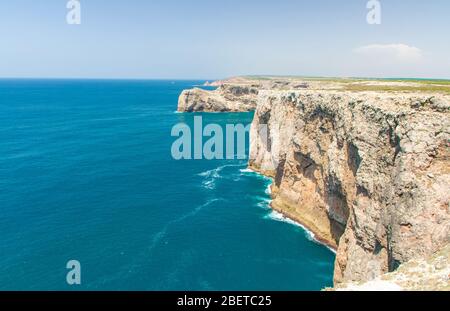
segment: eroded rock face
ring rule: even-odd
[[[450,101],[447,95],[393,94],[368,92],[356,93],[336,91],[261,91],[251,132],[250,167],[275,177],[273,208],[302,223],[312,230],[320,240],[338,249],[335,270],[335,280],[337,284],[346,281],[367,281],[398,268],[400,264],[435,253],[450,241],[450,161]],[[259,129],[261,124],[267,124],[269,139],[262,139]]]
[[[313,88],[317,89],[332,88],[337,87],[336,84],[332,84],[319,82],[308,82],[296,79],[279,78],[279,79],[255,79],[240,77],[233,78],[205,83],[205,86],[217,86],[216,90],[211,91],[198,88],[183,91],[179,98],[178,107],[178,111],[183,112],[244,112],[256,110],[259,92],[263,90],[293,90]]]
[[[234,85],[224,84],[219,86],[216,90],[212,91],[205,90],[198,88],[183,91],[179,98],[178,111],[183,112],[227,112],[250,111],[254,110],[256,107],[257,97],[259,90],[255,87],[243,85]]]

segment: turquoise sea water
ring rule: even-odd
[[[0,80],[0,290],[265,290],[318,290],[331,285],[334,255],[326,248],[312,241],[302,228],[281,220],[268,207],[269,196],[266,190],[271,180],[245,170],[246,161],[174,161],[171,156],[171,127],[180,122],[192,123],[193,114],[176,114],[177,98],[181,90],[202,82],[192,81]],[[204,123],[251,123],[252,113],[236,114],[202,114]],[[73,287],[66,284],[66,263],[73,259],[81,262],[82,285]]]

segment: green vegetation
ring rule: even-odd
[[[441,93],[450,95],[450,84],[446,85],[440,85],[424,83],[424,85],[418,86],[409,86],[407,85],[403,86],[393,85],[395,86],[385,85],[377,85],[355,84],[350,84],[345,86],[344,90],[357,92],[366,91],[394,92],[414,92],[423,93],[421,92],[430,93]]]
[[[303,82],[319,82],[335,84],[332,88],[336,90],[342,90],[358,92],[365,91],[396,92],[417,92],[450,94],[450,80],[438,79],[423,79],[401,78],[370,78],[328,77],[312,77],[290,76],[246,76],[242,78],[251,80],[270,81]]]

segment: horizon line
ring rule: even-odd
[[[130,77],[0,77],[0,80],[83,80],[124,81],[217,81],[235,78],[287,78],[320,79],[344,79],[367,80],[417,80],[440,81],[450,81],[450,78],[410,77],[375,77],[353,76],[334,76],[292,75],[251,74],[247,75],[235,75],[222,78],[162,78],[150,77],[146,78]]]

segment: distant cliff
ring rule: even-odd
[[[178,112],[235,112],[252,111],[256,109],[258,99],[258,95],[261,90],[282,90],[291,89],[295,90],[308,88],[310,84],[294,80],[289,80],[253,79],[236,77],[230,79],[211,82],[207,82],[204,86],[214,86],[218,88],[211,91],[199,88],[195,88],[183,91],[179,97],[178,108]]]
[[[447,246],[450,241],[450,99],[445,85],[444,91],[430,92],[429,86],[418,83],[370,81],[301,81],[290,79],[272,81],[260,80],[256,98],[255,116],[250,135],[250,167],[274,178],[272,207],[290,218],[298,221],[313,231],[319,240],[337,249],[335,269],[335,283],[370,281],[395,270],[405,263],[433,255]],[[239,104],[233,99],[224,103],[206,106],[208,111],[230,111],[222,107],[228,105],[238,112]],[[202,94],[203,102],[208,102],[208,94],[214,97],[214,92]],[[259,125],[267,125],[267,132],[262,136]],[[196,111],[195,105],[188,109],[182,111]],[[248,110],[250,106],[242,106],[243,110]]]
[[[213,112],[227,112],[250,111],[255,110],[257,97],[259,90],[257,87],[242,85],[233,85],[223,84],[213,91],[208,91],[198,88],[183,91],[179,98],[178,111],[183,112],[192,112],[196,111]]]

